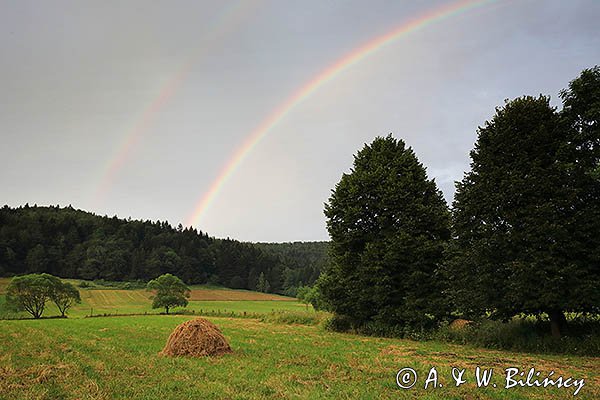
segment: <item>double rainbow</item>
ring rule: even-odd
[[[441,21],[467,12],[473,9],[495,2],[497,0],[462,0],[432,10],[403,24],[389,32],[370,41],[354,50],[324,70],[303,86],[279,106],[250,133],[228,161],[211,185],[209,189],[200,199],[186,222],[186,226],[193,226],[199,223],[225,184],[247,156],[269,132],[299,104],[328,82],[334,79],[342,72],[387,45],[411,33]]]

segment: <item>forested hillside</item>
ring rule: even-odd
[[[297,288],[303,286],[310,286],[316,281],[328,261],[329,242],[294,242],[292,243],[258,243],[255,245],[266,253],[276,257],[280,261],[283,268],[282,273],[283,285],[288,295],[295,296]]]
[[[10,275],[39,272],[46,272],[60,277],[93,280],[101,279],[113,281],[128,280],[150,280],[164,273],[172,273],[189,284],[211,283],[236,288],[294,294],[297,285],[312,283],[318,276],[324,262],[326,243],[251,244],[229,239],[216,239],[203,232],[180,226],[174,228],[168,222],[128,220],[97,215],[69,207],[61,208],[57,206],[41,207],[26,205],[18,208],[3,207],[0,211],[0,275]]]

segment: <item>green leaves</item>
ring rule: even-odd
[[[585,71],[561,94],[565,108],[559,112],[550,105],[548,96],[522,97],[506,103],[478,132],[478,140],[472,153],[472,169],[457,186],[453,210],[453,225],[456,238],[451,248],[452,258],[446,275],[450,283],[449,292],[459,310],[468,315],[483,315],[487,313],[505,319],[519,313],[540,314],[545,312],[559,320],[563,311],[584,312],[597,312],[600,307],[599,235],[600,229],[600,185],[595,176],[600,154],[600,68]]]
[[[449,213],[444,200],[434,181],[428,179],[424,168],[410,148],[406,148],[405,143],[390,136],[385,138],[379,137],[356,154],[351,174],[344,174],[333,191],[325,210],[327,225],[332,241],[332,262],[318,284],[325,301],[335,313],[351,317],[357,325],[376,320],[392,325],[397,324],[423,325],[432,322],[427,315],[439,315],[444,312],[440,300],[442,296],[440,283],[432,278],[442,260],[444,243],[449,237]],[[420,296],[418,301],[413,301],[416,295]]]
[[[31,314],[34,318],[40,318],[44,311],[46,302],[50,300],[54,302],[63,316],[68,308],[70,308],[73,303],[81,301],[79,292],[72,284],[62,281],[58,278],[49,274],[29,274],[13,278],[7,288],[7,303],[14,309],[20,311],[26,311]]]
[[[154,294],[152,308],[160,308],[164,307],[167,314],[168,314],[170,308],[179,306],[186,307],[191,293],[189,288],[176,276],[167,273],[147,283],[147,290],[156,292]]]

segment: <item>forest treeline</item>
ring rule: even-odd
[[[216,239],[197,229],[171,226],[168,222],[131,220],[97,215],[72,208],[55,206],[43,207],[25,205],[14,209],[6,205],[0,211],[0,276],[9,276],[30,273],[47,273],[64,278],[115,281],[147,281],[166,273],[174,274],[188,284],[217,284],[232,288],[239,288],[295,295],[297,287],[314,283],[326,263],[327,242],[264,244],[246,243],[230,239]]]

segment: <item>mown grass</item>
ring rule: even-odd
[[[503,389],[503,380],[500,374],[506,367],[536,368],[544,373],[554,370],[558,374],[586,379],[585,386],[576,398],[592,399],[600,398],[600,362],[598,358],[524,355],[435,342],[414,342],[409,340],[363,337],[355,335],[326,332],[316,326],[267,323],[251,319],[209,318],[220,327],[230,342],[235,353],[218,358],[193,359],[189,358],[167,358],[157,355],[175,326],[191,317],[181,316],[148,316],[87,319],[0,321],[0,399],[317,399],[384,399],[427,398],[472,399],[573,398],[573,389],[529,388]],[[400,390],[395,383],[395,373],[402,367],[414,367],[421,377],[418,386],[408,390]],[[496,388],[476,388],[473,382],[473,371],[476,366],[494,368]],[[422,386],[427,372],[433,365],[438,369],[442,388],[424,390]],[[452,366],[467,368],[466,376],[469,382],[457,388],[452,383],[450,372]]]

